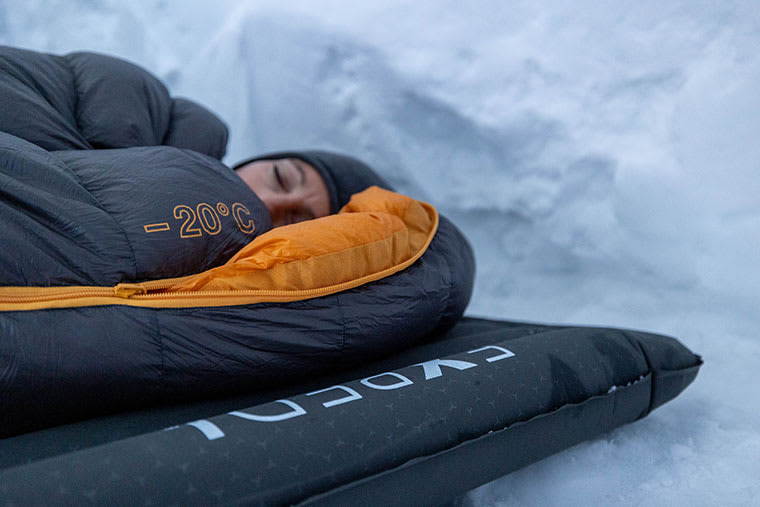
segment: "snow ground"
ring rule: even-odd
[[[114,0],[0,0],[0,43],[54,52],[88,49],[124,56],[159,74],[174,92],[196,99],[220,113],[232,130],[227,163],[261,151],[307,146],[339,149],[364,157],[402,190],[431,201],[465,230],[476,250],[479,274],[469,314],[517,320],[594,324],[636,328],[675,335],[706,360],[694,386],[646,419],[542,461],[473,491],[466,501],[478,505],[760,505],[760,386],[754,374],[760,361],[760,198],[760,94],[760,4],[749,1],[692,1],[616,3],[560,0],[549,2],[474,0],[466,4],[449,0],[347,2],[341,1],[146,0],[125,3]]]

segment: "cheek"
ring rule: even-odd
[[[317,188],[312,190],[309,202],[311,206],[311,210],[316,217],[322,217],[330,214],[330,204],[329,195],[326,188]]]
[[[331,211],[330,208],[329,198],[327,194],[325,193],[322,197],[320,204],[319,212],[319,216],[325,216],[329,215]]]

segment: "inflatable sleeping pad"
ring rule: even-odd
[[[460,318],[472,292],[473,254],[462,234],[430,205],[377,187],[358,193],[338,214],[273,230],[264,205],[220,159],[228,136],[222,121],[192,101],[171,98],[163,85],[144,70],[120,60],[87,52],[58,56],[0,47],[0,219],[3,225],[0,275],[0,498],[11,504],[183,504],[392,503],[413,505],[441,502],[531,462],[643,416],[684,389],[694,378],[702,361],[672,338],[632,331],[525,324]]]
[[[541,458],[640,418],[680,393],[696,376],[701,360],[672,338],[647,333],[611,329],[553,326],[464,318],[450,330],[400,353],[333,374],[305,377],[290,385],[241,396],[121,414],[29,433],[0,441],[0,496],[18,505],[86,505],[90,504],[167,505],[437,505]]]

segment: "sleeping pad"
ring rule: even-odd
[[[430,205],[375,186],[357,194],[336,215],[273,229],[265,206],[219,158],[224,154],[227,132],[221,120],[187,99],[172,98],[156,77],[125,61],[86,52],[57,56],[4,47],[0,49],[0,215],[3,239],[0,259],[0,500],[11,505],[435,505],[565,448],[641,418],[682,392],[694,379],[703,361],[674,338],[632,330],[522,323],[461,317],[471,295],[474,269],[473,251],[457,228]]]

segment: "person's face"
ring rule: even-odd
[[[274,227],[290,224],[330,215],[330,202],[327,188],[321,176],[310,164],[294,158],[281,159],[254,161],[238,169],[237,173],[265,204],[269,211]]]

